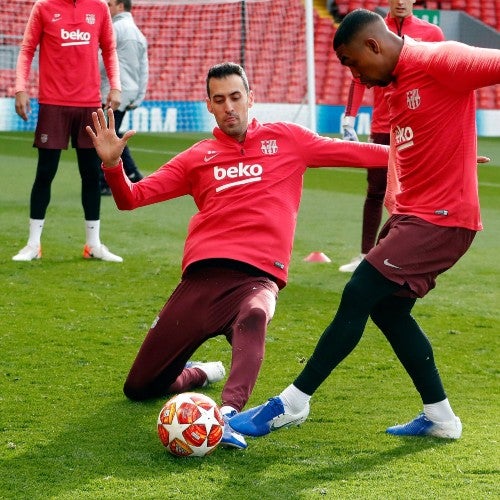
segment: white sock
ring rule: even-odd
[[[31,219],[30,217],[29,224],[29,236],[27,244],[32,247],[36,248],[40,246],[41,242],[41,236],[44,224],[44,219]]]
[[[220,411],[223,416],[229,415],[233,412],[236,411],[237,414],[239,412],[234,408],[230,406],[226,405],[225,405],[220,408]]]
[[[91,247],[98,247],[101,245],[100,236],[100,220],[93,221],[87,220],[85,221],[86,233],[86,244]]]
[[[434,422],[444,422],[452,420],[455,418],[455,415],[447,398],[441,402],[430,404],[424,404],[424,413],[428,419]]]
[[[296,387],[292,384],[282,391],[279,396],[283,402],[284,406],[289,409],[293,413],[298,413],[306,407],[312,397],[301,391]]]

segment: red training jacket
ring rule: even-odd
[[[101,47],[104,62],[111,84],[111,88],[121,90],[116,46],[111,18],[107,4],[100,0],[38,0],[33,6],[24,34],[18,59],[16,74],[16,92],[25,91],[31,65],[37,46],[40,46],[39,55],[39,102],[43,104],[97,108],[101,106],[100,89],[100,77],[98,59],[98,51]]]
[[[261,124],[254,119],[249,125],[244,143],[240,143],[216,127],[213,138],[199,142],[169,161],[148,177],[135,184],[129,182],[120,165],[103,169],[119,210],[128,210],[186,195],[192,196],[198,209],[189,224],[182,265],[184,271],[192,262],[212,258],[225,258],[244,262],[275,276],[280,287],[286,284],[305,171],[308,167],[358,167],[386,167],[388,160],[388,147],[374,144],[349,142],[320,136],[301,126],[285,122]]]
[[[386,204],[390,213],[415,215],[436,225],[467,228],[476,231],[482,229],[478,196],[476,110],[475,89],[500,83],[500,50],[473,47],[453,41],[435,43],[417,42],[404,35],[404,44],[397,64],[393,73],[394,81],[385,88],[385,98],[388,105],[391,128],[391,152],[394,158],[389,165],[388,186],[386,193]]]

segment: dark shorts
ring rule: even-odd
[[[70,136],[72,148],[92,148],[94,147],[91,139],[85,129],[86,126],[92,124],[92,119],[91,114],[97,108],[89,107],[77,107],[40,104],[37,124],[35,132],[34,146],[38,148],[47,149],[67,149]]]
[[[462,228],[439,226],[425,221],[415,216],[403,215],[392,215],[381,230],[377,245],[366,255],[366,260],[388,279],[408,288],[408,292],[399,294],[414,297],[422,297],[435,287],[436,277],[454,265],[470,247],[477,231]]]
[[[367,181],[368,185],[366,194],[372,198],[383,199],[386,191],[387,181],[387,168],[367,168]],[[377,144],[388,145],[390,144],[390,133],[372,133],[369,138],[369,142]],[[377,230],[380,223],[379,220],[377,224]],[[371,246],[373,246],[373,239],[372,239]]]
[[[372,132],[368,141],[376,144],[389,145],[390,145],[390,133],[380,133]]]

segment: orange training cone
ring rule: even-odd
[[[330,263],[331,259],[322,252],[311,252],[308,256],[303,259],[306,262],[317,262]]]

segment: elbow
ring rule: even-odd
[[[117,208],[121,211],[131,211],[135,208],[133,206],[129,205],[118,205],[117,203]]]
[[[134,209],[136,207],[132,203],[126,200],[119,200],[115,199],[115,201],[117,208],[121,211],[130,211]]]

